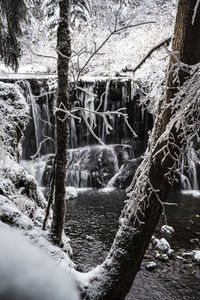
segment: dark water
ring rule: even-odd
[[[65,231],[71,238],[75,261],[79,270],[86,271],[99,264],[104,260],[111,245],[118,227],[118,218],[123,207],[126,196],[125,191],[115,190],[92,190],[79,191],[78,199],[68,200]],[[138,274],[129,294],[126,299],[129,300],[164,299],[184,300],[188,299],[195,300],[200,299],[200,274],[199,267],[194,265],[191,261],[183,261],[179,259],[173,259],[166,263],[158,262],[158,267],[155,271],[150,272],[145,269],[145,263],[149,259],[144,259],[141,270]],[[167,206],[166,211],[168,225],[173,226],[176,231],[172,238],[168,240],[176,255],[185,248],[188,251],[198,249],[199,244],[193,244],[189,241],[194,238],[200,238],[200,194],[188,194],[174,193],[169,195],[168,201],[178,204],[175,206]],[[161,237],[159,230],[163,222],[163,216],[154,235]]]

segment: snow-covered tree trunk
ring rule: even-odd
[[[64,222],[65,210],[65,191],[66,169],[66,162],[67,164],[66,156],[67,150],[69,143],[69,121],[65,114],[58,110],[56,114],[56,144],[55,167],[55,186],[54,195],[53,218],[51,230],[52,237],[55,243],[60,244],[62,240],[62,235]],[[69,110],[70,106],[70,99],[68,93],[68,68],[71,51],[70,43],[69,20],[70,0],[59,0],[60,12],[60,17],[59,24],[57,32],[57,43],[58,59],[57,63],[58,83],[57,108],[65,109],[65,108]]]
[[[120,218],[120,226],[107,259],[99,266],[91,272],[88,288],[82,290],[82,295],[83,299],[114,300],[121,300],[125,298],[140,267],[144,255],[164,207],[169,190],[174,179],[174,175],[184,136],[179,133],[183,130],[178,124],[182,124],[178,117],[179,116],[171,103],[175,103],[172,98],[178,90],[178,84],[187,90],[185,73],[179,69],[180,82],[173,80],[174,70],[169,73],[167,85],[172,88],[167,91],[166,95],[159,104],[157,117],[155,123],[144,159],[137,171],[129,190],[129,199],[124,209]],[[180,59],[182,63],[195,64],[200,61],[200,35],[198,34],[200,30],[200,9],[198,9],[193,26],[192,21],[196,0],[179,0],[178,9],[174,34],[173,47],[173,51],[180,51]],[[185,121],[191,118],[186,116],[187,112],[179,105],[181,111],[180,118],[185,117]],[[184,98],[180,91],[176,97],[177,101]],[[170,60],[170,65],[178,61],[172,56]],[[190,101],[187,102],[189,109]]]
[[[174,87],[175,85],[179,86],[182,85],[185,80],[185,77],[188,77],[188,73],[181,68],[178,75],[179,81],[176,80],[176,83],[174,83],[174,69],[173,65],[177,63],[177,58],[182,63],[190,65],[194,65],[200,61],[200,40],[199,36],[200,26],[200,5],[195,12],[195,7],[198,0],[179,0],[177,15],[175,26],[174,35],[172,43],[172,48],[174,53],[171,57],[170,62],[170,66],[171,70],[169,74],[168,83],[168,87],[172,87],[172,89],[168,89],[168,100],[173,95],[176,90]]]

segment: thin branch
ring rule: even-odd
[[[132,25],[125,26],[118,29],[114,29],[103,42],[93,53],[88,59],[84,65],[79,71],[78,75],[77,76],[77,83],[81,74],[88,64],[92,59],[107,42],[111,37],[112,36],[120,32],[129,28],[132,28],[144,25],[150,24],[154,24],[157,22],[153,21],[149,21],[147,22],[143,22]]]
[[[49,58],[57,60],[57,58],[53,56],[40,54],[39,53],[35,53],[29,46],[29,49],[33,55],[40,57],[47,58]]]
[[[148,58],[150,57],[152,53],[158,49],[166,44],[170,43],[171,37],[170,37],[168,38],[163,41],[159,43],[155,46],[150,49],[149,51],[139,63],[133,68],[127,68],[127,67],[123,69],[122,68],[122,72],[132,72],[134,73],[137,69],[141,67],[147,59]]]
[[[38,155],[40,152],[42,144],[46,142],[48,140],[52,141],[54,144],[54,142],[53,138],[49,137],[46,138],[42,141],[40,143],[36,153],[32,156],[31,155],[31,159],[35,159]]]

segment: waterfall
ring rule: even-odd
[[[93,146],[87,146],[79,148],[73,149],[69,149],[67,152],[67,165],[66,178],[67,186],[82,187],[94,187],[101,188],[106,187],[108,183],[115,174],[119,171],[120,167],[124,164],[129,160],[133,159],[134,155],[133,151],[131,146],[127,145],[110,145],[106,146],[97,145]],[[42,176],[41,184],[45,186],[49,185],[52,175],[51,171],[52,161],[52,157],[47,157],[48,161],[45,169]]]
[[[200,160],[196,151],[195,148],[194,144],[191,144],[184,152],[181,157],[180,162],[180,170],[179,172],[181,180],[181,186],[183,190],[199,190],[200,188],[199,184],[200,180],[199,165],[200,167]]]
[[[30,82],[26,81],[24,81],[24,85],[26,94],[27,103],[31,105],[32,117],[34,129],[35,139],[35,145],[37,150],[39,148],[39,144],[41,141],[41,136],[40,138],[41,133],[41,129],[39,125],[41,116],[41,110],[39,105],[37,104],[35,99],[32,93],[32,91],[31,87]]]
[[[54,96],[53,92],[54,86],[52,83],[52,79],[40,82],[24,80],[20,82],[22,88],[27,101],[31,108],[31,119],[26,129],[25,133],[25,137],[23,141],[23,149],[22,158],[27,160],[31,158],[37,151],[40,147],[42,140],[49,138],[54,139],[54,119],[53,112],[54,100]],[[54,146],[53,141],[49,139],[41,146],[41,150],[38,154],[39,157],[46,154],[54,152]]]
[[[67,185],[77,187],[92,187],[101,188],[114,183],[115,175],[120,172],[122,166],[142,154],[145,148],[145,137],[148,135],[146,131],[151,129],[153,117],[146,111],[142,112],[139,102],[141,94],[137,84],[130,79],[122,78],[108,79],[98,78],[95,80],[80,81],[78,89],[73,93],[72,102],[72,107],[83,107],[86,111],[86,118],[88,122],[93,129],[95,134],[104,141],[107,146],[98,146],[95,138],[90,133],[83,119],[79,122],[76,118],[71,118],[70,122],[71,128],[70,148],[67,152]],[[33,161],[29,159],[34,155],[42,141],[47,137],[54,138],[54,119],[53,110],[55,98],[51,92],[55,90],[55,80],[37,81],[31,81],[27,80],[23,82],[23,87],[26,98],[31,107],[31,120],[27,127],[23,144],[23,164],[36,178],[41,186],[48,186],[52,175],[52,161],[54,153],[54,146],[52,142],[46,142],[41,146],[40,156]],[[127,127],[123,118],[116,115],[112,117],[109,121],[113,129],[110,134],[106,134],[105,125],[101,117],[89,112],[99,109],[100,112],[111,111],[115,111],[123,107],[126,108],[126,112],[129,116],[129,122],[131,126],[136,132],[138,137],[133,137],[132,132]],[[75,114],[79,119],[81,116],[81,112],[76,110]],[[148,113],[149,117],[145,117]]]
[[[88,122],[95,132],[108,146],[99,146],[94,138],[89,131],[83,120],[80,122],[72,117],[70,122],[71,130],[70,148],[67,153],[67,185],[77,187],[103,187],[116,185],[123,188],[128,184],[140,161],[139,157],[143,154],[148,135],[148,131],[152,128],[153,122],[153,118],[140,104],[139,100],[141,93],[136,82],[129,79],[101,79],[94,80],[80,81],[79,86],[73,98],[72,106],[77,107],[82,107],[87,110],[86,117]],[[31,113],[32,117],[25,133],[25,138],[23,144],[23,153],[22,157],[24,166],[36,177],[40,185],[46,186],[49,184],[52,174],[52,160],[54,152],[54,146],[52,142],[45,142],[41,149],[40,156],[33,161],[29,161],[31,156],[35,154],[41,142],[47,137],[54,138],[54,119],[53,110],[55,98],[52,92],[55,91],[55,79],[43,81],[32,81],[26,80],[21,83],[27,100],[31,108]],[[194,149],[196,147],[192,146],[182,155],[179,173],[181,188],[186,190],[191,189],[199,190],[200,173],[198,172],[200,161]],[[125,107],[129,116],[129,123],[136,132],[138,137],[134,138],[122,118],[115,115],[110,120],[110,124],[113,129],[109,136],[105,131],[105,125],[100,117],[90,113],[98,108],[99,106],[101,111],[115,111],[120,108]],[[75,112],[77,117],[81,116],[80,112]],[[122,182],[126,182],[125,186]]]

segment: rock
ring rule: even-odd
[[[183,257],[190,257],[194,256],[195,252],[194,254],[194,251],[190,252],[184,252],[182,253]]]
[[[189,220],[189,222],[192,226],[193,225],[196,223],[192,220]]]
[[[176,258],[182,260],[183,260],[185,259],[180,256],[178,254]]]
[[[144,256],[144,259],[152,259],[153,257],[153,255],[151,254],[146,253]]]
[[[68,186],[83,187],[94,187],[101,188],[106,187],[108,183],[114,176],[118,171],[122,164],[126,164],[126,162],[133,158],[134,154],[131,145],[116,145],[104,146],[94,145],[92,146],[87,146],[74,149],[69,149],[67,152],[67,164],[66,181]],[[49,186],[52,178],[53,172],[53,156],[50,156],[43,173],[42,180],[42,186]]]
[[[200,263],[200,252],[198,249],[196,252],[195,250],[194,261],[197,262],[199,265]]]
[[[193,238],[195,239],[190,239],[190,243],[193,244],[199,244],[199,239],[197,238]]]
[[[95,239],[91,236],[86,235],[86,240],[89,241],[93,241]]]
[[[173,227],[167,225],[163,225],[161,228],[160,232],[163,234],[170,235],[171,235],[175,232],[174,231]]]
[[[169,244],[165,238],[161,238],[163,239],[160,239],[156,245],[156,248],[163,252],[167,252],[170,248],[171,249]]]
[[[173,249],[169,249],[167,253],[167,254],[169,258],[173,258],[174,256],[174,250]]]
[[[156,252],[156,259],[159,259],[161,255],[160,255],[159,251],[157,254]]]
[[[136,171],[142,160],[142,158],[137,158],[135,159],[129,160],[124,164],[123,168],[116,178],[115,177],[114,187],[120,188],[123,189],[127,188],[131,183],[132,181],[132,179]]]
[[[151,271],[153,271],[157,266],[157,264],[153,261],[151,261],[147,263],[145,267],[146,267],[146,270]]]
[[[158,239],[153,235],[151,239],[152,243],[155,245],[157,245],[159,241],[159,239]]]
[[[168,255],[166,254],[162,254],[161,256],[160,254],[159,260],[163,262],[167,262],[169,259]]]

